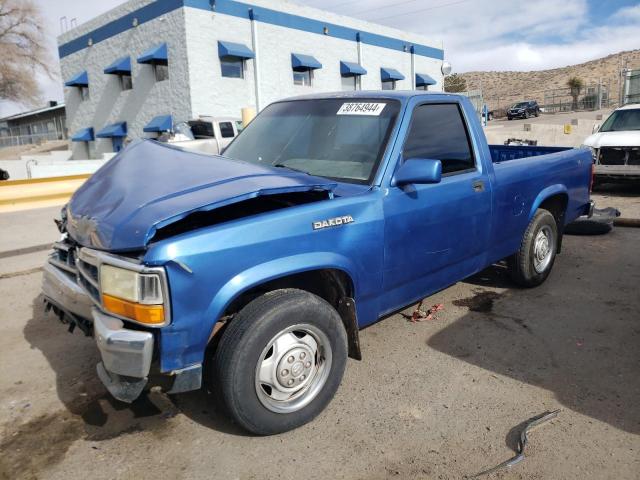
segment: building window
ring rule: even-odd
[[[416,90],[419,90],[428,91],[428,85],[425,84],[425,85],[416,86]]]
[[[234,131],[233,126],[231,122],[220,122],[219,125],[221,136],[223,138],[230,138],[234,137]]]
[[[120,78],[121,88],[124,92],[126,90],[130,90],[133,88],[131,75],[130,75],[122,74],[124,75],[119,75]]]
[[[352,91],[360,89],[360,75],[355,75],[351,76],[341,76],[341,84],[342,90],[347,91]]]
[[[89,100],[90,98],[89,88],[87,87],[80,87],[80,93],[82,100],[82,101]]]
[[[221,72],[223,77],[236,78],[244,78],[244,61],[242,58],[234,57],[227,57],[223,58],[220,58],[221,66]]]
[[[382,90],[395,90],[396,88],[396,80],[389,80],[387,81],[383,81],[382,84]]]
[[[295,69],[293,72],[293,80],[295,85],[307,86],[311,86],[312,82],[312,70],[309,68],[297,71]]]
[[[160,82],[161,81],[167,80],[169,77],[169,72],[168,65],[163,64],[159,63],[154,63],[154,69],[156,81]]]

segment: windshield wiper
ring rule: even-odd
[[[312,175],[310,173],[304,170],[299,169],[280,163],[277,163],[272,165],[272,166],[278,168],[285,168],[296,172],[303,173],[308,175]]]

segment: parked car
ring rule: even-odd
[[[538,117],[540,112],[540,108],[536,101],[526,101],[522,102],[519,102],[515,104],[507,110],[507,116],[508,120],[512,120],[514,118],[529,118],[533,116]]]
[[[630,104],[616,109],[601,125],[594,128],[595,132],[584,141],[584,145],[591,149],[595,168],[596,181],[600,182],[610,180],[616,181],[625,180],[631,180],[636,181],[640,180],[640,104]]]
[[[67,322],[94,336],[102,358],[96,371],[113,397],[130,403],[152,384],[173,395],[207,385],[218,393],[230,416],[245,429],[260,435],[287,431],[309,422],[327,406],[341,382],[348,356],[362,358],[357,330],[506,258],[513,281],[528,288],[545,282],[560,251],[564,226],[590,210],[591,154],[585,149],[488,146],[473,106],[465,96],[438,93],[362,92],[313,95],[272,103],[257,116],[214,163],[208,157],[144,139],[131,144],[79,188],[61,214],[62,237],[44,268],[43,289],[46,304]]]
[[[178,123],[175,127],[173,132],[158,139],[182,148],[212,155],[220,154],[231,142],[239,134],[239,126],[241,123],[238,119],[226,117],[220,117],[202,116],[195,120]]]

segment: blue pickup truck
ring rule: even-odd
[[[94,336],[102,358],[96,371],[109,392],[119,400],[131,402],[152,385],[174,394],[208,386],[237,423],[253,433],[266,435],[286,431],[310,421],[327,406],[339,386],[348,356],[360,360],[359,329],[506,258],[514,282],[531,288],[545,281],[561,248],[563,227],[591,209],[592,156],[589,150],[488,146],[477,116],[466,97],[437,93],[384,91],[314,95],[276,102],[263,110],[220,156],[212,157],[147,140],[134,142],[99,170],[72,197],[58,222],[62,235],[45,266],[43,284],[45,303],[65,322]]]

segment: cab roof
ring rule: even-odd
[[[441,92],[437,92],[409,90],[361,90],[357,91],[344,91],[317,93],[291,97],[279,101],[298,100],[329,99],[350,99],[367,98],[394,99],[404,101],[414,97],[423,96],[441,96],[456,98],[464,97],[461,95]]]

